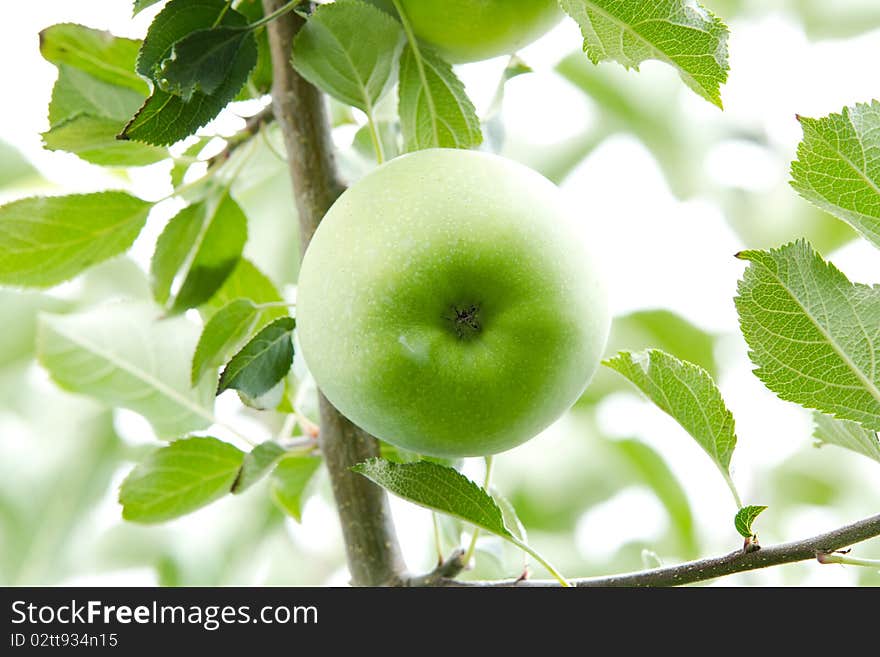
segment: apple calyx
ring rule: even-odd
[[[452,323],[454,332],[459,339],[464,340],[472,339],[481,332],[482,326],[480,319],[480,304],[466,304],[460,307],[453,305],[451,308],[451,315],[446,318]]]

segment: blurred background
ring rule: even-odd
[[[492,103],[507,58],[462,66],[458,70],[487,125],[487,147],[525,162],[560,184],[581,222],[584,238],[605,267],[615,319],[609,351],[655,346],[712,371],[738,424],[732,474],[746,503],[770,505],[755,525],[763,544],[809,536],[876,512],[880,501],[880,465],[837,447],[813,448],[810,413],[773,395],[752,375],[732,300],[744,265],[732,256],[743,248],[765,248],[805,236],[853,280],[880,283],[880,256],[842,223],[802,201],[788,186],[788,169],[801,135],[795,114],[817,117],[880,96],[876,67],[880,44],[880,3],[870,0],[703,0],[731,26],[729,82],[722,89],[724,113],[687,90],[670,67],[648,61],[637,74],[611,63],[594,67],[580,51],[580,35],[570,19],[519,54],[534,71],[508,81],[500,111]],[[158,206],[130,255],[95,267],[78,280],[44,292],[0,292],[0,584],[218,585],[225,584],[345,584],[349,579],[326,477],[319,476],[299,524],[275,508],[263,486],[223,500],[181,520],[150,528],[123,523],[115,494],[127,471],[157,442],[143,418],[58,390],[34,360],[34,323],[39,312],[68,313],[111,297],[150,298],[145,272],[158,233],[182,203],[173,199]],[[495,459],[494,484],[514,503],[534,545],[569,577],[605,574],[729,552],[742,544],[731,523],[736,508],[714,465],[683,430],[611,371],[602,371],[575,408],[538,438]],[[131,2],[46,0],[1,8],[0,203],[24,196],[124,188],[153,201],[170,194],[169,162],[130,170],[103,170],[66,153],[43,151],[39,133],[49,128],[46,113],[56,69],[39,55],[38,31],[67,20],[140,39],[160,4],[131,19]],[[246,255],[292,293],[298,260],[291,194],[276,135],[270,132],[243,170],[232,191],[251,219]],[[880,574],[868,569],[807,563],[732,576],[713,585],[880,585]],[[392,500],[400,537],[411,569],[429,568],[436,558],[430,512]],[[371,167],[360,129],[364,117],[334,105],[334,137],[345,176],[352,181]],[[472,577],[518,576],[523,555],[494,538],[483,538]],[[261,417],[221,395],[217,415],[261,440],[278,419]],[[236,103],[203,131],[207,135],[233,135],[260,103]],[[452,549],[462,528],[443,522],[444,549]],[[857,556],[880,558],[880,540],[857,546]],[[465,473],[479,480],[483,464],[478,460],[464,462]]]

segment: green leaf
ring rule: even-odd
[[[123,507],[122,515],[125,520],[141,523],[158,523],[188,514],[211,503],[229,493],[241,467],[244,454],[232,445],[211,437],[193,437],[177,441],[152,453],[127,476],[120,489],[119,500]]]
[[[317,472],[322,460],[319,456],[290,456],[280,460],[272,474],[270,485],[270,494],[275,503],[284,511],[299,522],[301,518],[303,498],[309,484]]]
[[[142,104],[146,95],[130,88],[107,82],[75,67],[63,63],[58,65],[58,77],[53,87],[49,108],[49,123],[53,126],[73,117],[83,115],[89,115],[117,120],[119,126],[123,125]]]
[[[625,351],[602,363],[624,376],[637,386],[650,400],[679,423],[696,441],[710,457],[722,473],[728,483],[732,486],[728,469],[736,441],[734,420],[712,378],[703,368],[658,350],[651,349],[635,354]]]
[[[52,197],[26,198],[0,207],[0,284],[34,287],[48,287],[72,278],[88,267],[121,253],[129,248],[143,227],[152,205],[126,193],[110,192]]]
[[[154,5],[162,0],[134,0],[133,15],[134,16],[140,12],[148,7]]]
[[[284,301],[273,282],[250,261],[244,258],[239,260],[235,268],[221,287],[201,309],[205,313],[209,316],[218,311],[236,299],[246,298],[256,304],[278,303]],[[279,307],[263,309],[269,319],[274,319],[287,315],[286,309]]]
[[[855,421],[872,430],[880,430],[880,324],[880,288],[850,282],[833,264],[825,262],[806,241],[801,240],[770,251],[743,251],[736,257],[751,262],[738,286],[736,304],[743,334],[750,349],[749,356],[757,368],[754,372],[763,383],[781,398],[841,418]]]
[[[515,537],[505,524],[502,511],[490,495],[472,481],[454,469],[427,461],[399,464],[377,458],[355,465],[352,470],[359,473],[398,496],[423,507],[458,518],[508,540]]]
[[[194,386],[209,370],[215,370],[224,364],[237,352],[242,348],[247,340],[261,324],[267,320],[263,311],[248,299],[238,299],[231,302],[215,313],[205,325],[196,348],[192,361],[191,380]]]
[[[143,102],[145,96],[129,88],[106,82],[70,65],[58,64],[59,76],[54,86],[49,107],[50,130],[42,134],[46,147],[52,150],[62,150],[74,153],[89,162],[107,166],[139,166],[153,163],[169,157],[166,150],[150,146],[117,140],[116,136],[122,127]]]
[[[619,0],[560,0],[560,5],[579,25],[584,38],[584,49],[593,64],[612,59],[626,67],[638,70],[639,64],[647,59],[656,59],[676,68],[685,84],[698,94],[716,106],[721,107],[720,86],[726,81],[728,72],[727,49],[728,30],[722,21],[698,3],[684,0],[658,0],[651,2],[626,2]]]
[[[157,74],[160,86],[165,91],[181,97],[188,102],[196,91],[205,94],[213,94],[233,71],[240,55],[248,60],[237,65],[242,69],[247,68],[249,73],[257,63],[257,53],[253,33],[241,28],[223,26],[195,31],[175,43],[170,56],[163,61]]]
[[[846,420],[837,420],[828,415],[816,412],[813,417],[815,426],[813,436],[817,441],[816,445],[821,446],[825,444],[835,445],[863,455],[880,463],[880,441],[876,432],[865,429],[857,423]]]
[[[245,345],[243,344],[253,332],[260,318],[260,309],[247,299],[236,299],[217,311],[205,325],[193,356],[191,380],[194,386],[208,370],[220,367]]]
[[[224,14],[224,18],[219,21],[219,26],[246,25],[246,20],[225,20],[225,13],[229,13],[226,0],[171,0],[154,18],[137,55],[136,69],[139,74],[158,83],[158,73],[164,60],[172,56],[174,44],[196,31],[215,27],[219,18]]]
[[[473,105],[466,93],[463,85],[447,62],[425,46],[420,46],[418,55],[409,43],[404,49],[400,59],[399,88],[399,113],[406,151],[411,151],[437,147],[460,148],[466,149],[478,146],[482,141],[480,123]]]
[[[106,166],[116,166],[127,167],[148,165],[168,158],[167,150],[154,146],[117,140],[116,136],[121,126],[119,121],[98,116],[82,114],[57,123],[49,131],[41,133],[46,149],[71,152],[91,163]]]
[[[392,81],[395,62],[403,40],[403,33],[399,23],[383,12],[358,0],[346,0],[332,4],[319,6],[296,36],[293,45],[293,65],[304,78],[330,95],[347,104],[358,108],[372,116],[374,106]]]
[[[184,208],[170,221],[159,237],[151,265],[151,278],[155,299],[173,314],[202,304],[213,296],[236,267],[247,238],[247,218],[226,190],[219,196]],[[176,291],[172,289],[176,280],[181,281]]]
[[[281,381],[290,369],[294,353],[292,334],[295,327],[295,320],[289,317],[283,317],[266,326],[235,355],[222,372],[217,390],[218,395],[228,389],[235,389],[252,398],[260,397]]]
[[[197,327],[184,318],[159,319],[155,306],[142,303],[117,303],[92,308],[82,313],[63,316],[41,315],[38,322],[37,349],[39,361],[62,388],[91,396],[110,406],[127,408],[143,415],[162,438],[176,437],[186,432],[203,428],[212,423],[213,383],[207,380],[195,390],[189,386],[189,364],[198,335]]]
[[[745,538],[752,538],[755,534],[752,527],[754,521],[762,512],[768,508],[767,506],[759,506],[752,505],[741,507],[736,514],[734,520],[735,527],[739,534]]]
[[[875,100],[869,104],[857,104],[843,109],[842,114],[832,114],[820,119],[798,117],[805,137],[798,147],[797,158],[791,165],[792,187],[805,199],[849,224],[876,247],[880,249],[880,102]]]
[[[252,36],[245,40],[230,64],[226,76],[212,94],[194,92],[188,100],[157,88],[119,135],[119,139],[129,139],[157,145],[168,145],[187,137],[216,116],[235,96],[244,84],[257,59],[256,43]],[[155,18],[143,43],[137,61],[137,70],[159,85],[161,80],[161,64],[171,55],[175,44],[193,32],[215,27],[215,22],[221,17],[219,27],[243,27],[247,25],[247,19],[233,9],[226,10],[227,3],[223,0],[200,0],[197,4],[187,0],[171,0]]]
[[[108,32],[70,23],[64,23],[49,27],[40,32],[40,52],[47,61],[57,65],[66,64],[110,84],[130,88],[145,97],[149,92],[149,87],[135,71],[135,64],[141,44],[138,40],[116,37]]]
[[[231,488],[232,494],[240,494],[264,477],[286,453],[283,447],[272,441],[266,441],[256,446],[250,453],[246,454],[237,477]]]

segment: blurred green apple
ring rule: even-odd
[[[609,322],[605,291],[557,189],[551,182],[519,163],[486,153],[434,148],[405,155],[382,165],[345,192],[324,217],[303,259],[298,290],[297,330],[303,356],[323,394],[350,420],[388,443],[422,454],[445,457],[485,455],[507,450],[535,436],[560,416],[580,396],[599,363],[606,341]]]
[[[556,0],[397,0],[418,37],[436,48],[446,59],[453,63],[470,62],[512,53],[534,41],[552,28],[563,16]],[[373,0],[374,4],[390,10],[392,0]]]

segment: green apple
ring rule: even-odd
[[[417,36],[434,47],[452,63],[470,62],[512,53],[537,39],[561,20],[562,16],[557,0],[397,0]]]
[[[560,416],[581,395],[598,364],[606,343],[609,321],[605,291],[558,189],[541,175],[516,162],[485,153],[434,148],[405,155],[386,163],[349,188],[331,208],[318,228],[302,262],[297,297],[297,333],[303,357],[323,393],[351,421],[388,443],[422,454],[444,457],[487,455],[507,450],[535,436]]]

